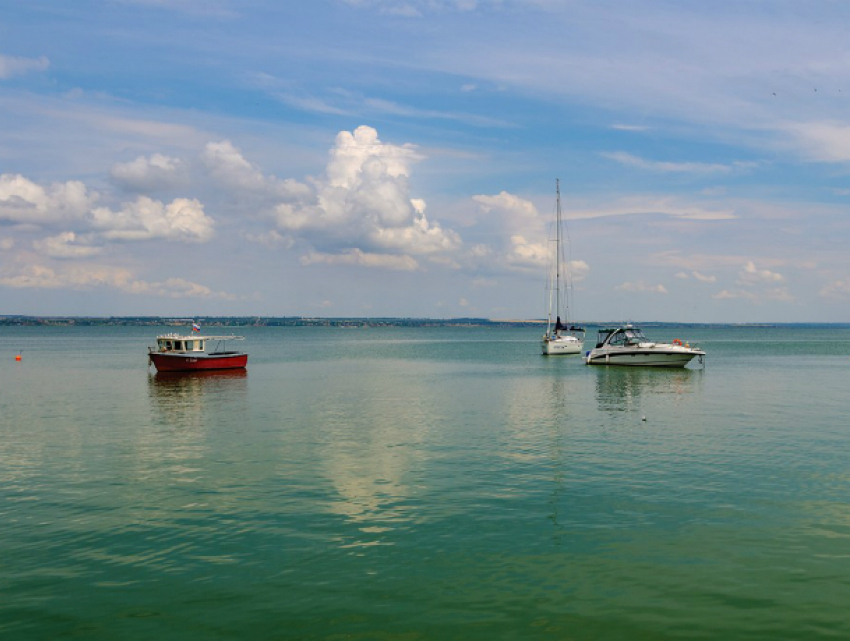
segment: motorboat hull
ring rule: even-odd
[[[245,369],[247,365],[248,354],[240,352],[189,353],[157,353],[153,352],[148,355],[158,372],[185,372],[219,370]]]
[[[583,346],[583,341],[572,338],[569,339],[563,337],[554,339],[544,338],[541,342],[542,355],[570,355],[581,354]]]
[[[597,349],[588,352],[586,359],[588,365],[639,366],[669,368],[684,368],[696,357],[703,357],[706,352],[685,348],[660,349],[656,348],[615,349]]]

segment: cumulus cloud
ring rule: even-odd
[[[98,288],[110,288],[133,294],[141,294],[172,298],[216,298],[233,299],[233,296],[225,292],[217,292],[205,286],[178,278],[168,279],[161,282],[150,282],[135,278],[131,272],[125,269],[106,266],[97,266],[73,267],[57,271],[44,265],[31,265],[14,273],[0,273],[0,285],[15,288],[65,289],[82,290]]]
[[[553,227],[552,221],[545,219],[531,201],[507,192],[503,191],[495,195],[475,195],[472,200],[479,204],[483,212],[500,216],[500,226],[510,234],[508,243],[503,248],[503,259],[508,267],[521,271],[539,271],[552,265],[554,244],[550,239],[554,237],[554,231],[547,228]],[[568,260],[565,265],[573,281],[579,281],[586,277],[590,270],[589,264],[581,260]],[[485,253],[488,257],[490,252]]]
[[[0,54],[0,79],[7,79],[32,72],[38,72],[45,71],[49,66],[49,60],[43,56],[37,59],[17,57],[13,57]]]
[[[784,281],[784,277],[780,274],[766,269],[758,269],[753,261],[749,261],[738,275],[737,284],[746,286],[750,286],[767,283],[775,283]]]
[[[45,238],[34,242],[33,246],[41,254],[56,258],[85,258],[97,255],[102,252],[102,248],[88,244],[88,239],[79,237],[73,232],[65,232],[56,236]]]
[[[114,183],[127,191],[148,192],[177,187],[188,183],[188,173],[184,163],[178,159],[159,154],[154,154],[148,157],[140,156],[128,163],[119,163],[113,166],[110,172],[110,176]]]
[[[245,159],[237,148],[229,141],[221,141],[219,142],[211,142],[206,145],[202,154],[202,159],[211,173],[213,177],[227,185],[250,190],[266,189],[267,182],[261,171]]]
[[[103,237],[110,240],[137,241],[159,238],[169,240],[195,242],[205,242],[211,239],[214,233],[214,221],[204,213],[203,205],[197,199],[177,198],[167,205],[145,196],[139,196],[135,202],[125,203],[122,209],[116,212],[104,207],[93,210],[91,221],[93,226],[98,229]]]
[[[552,261],[552,252],[548,242],[531,242],[522,235],[517,234],[510,237],[511,247],[507,255],[507,260],[510,265],[521,267],[540,268],[547,266]]]
[[[213,178],[222,185],[239,191],[241,195],[249,195],[272,202],[278,198],[288,202],[295,202],[310,198],[313,192],[310,186],[291,179],[283,180],[271,175],[267,176],[255,165],[245,159],[240,150],[228,140],[206,143],[200,159]]]
[[[46,188],[39,185],[18,174],[2,174],[0,178],[0,221],[38,225],[83,218],[87,214],[98,197],[97,193],[89,190],[81,181],[69,181],[65,183],[56,183]]]
[[[668,290],[664,286],[660,284],[652,286],[647,284],[643,281],[639,281],[635,282],[626,282],[616,287],[616,289],[622,291],[635,292],[650,293],[667,294]]]
[[[510,193],[503,191],[495,195],[476,195],[472,198],[485,214],[499,216],[499,225],[509,234],[509,242],[503,249],[503,257],[508,266],[518,269],[542,269],[552,261],[552,247],[546,232],[546,224],[535,206],[531,201]],[[485,250],[484,256],[491,253]],[[483,253],[479,248],[478,253]]]
[[[527,228],[529,224],[540,230],[544,225],[536,206],[530,201],[502,190],[498,195],[479,195],[473,196],[473,200],[479,204],[485,212],[498,211],[504,213],[509,221],[518,229]]]
[[[427,218],[425,200],[410,197],[409,180],[412,165],[422,158],[413,145],[395,145],[381,141],[375,129],[363,125],[352,132],[344,131],[339,133],[331,150],[324,175],[304,183],[268,176],[242,156],[241,152],[229,142],[207,144],[203,160],[212,174],[252,197],[267,201],[266,212],[281,233],[311,245],[315,252],[305,263],[314,265],[317,256],[339,255],[346,264],[384,266],[391,269],[410,268],[409,256],[424,255],[434,256],[458,251],[462,245],[460,235]],[[399,260],[378,261],[364,258],[379,255],[398,256]]]

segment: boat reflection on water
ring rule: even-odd
[[[617,368],[609,367],[592,370],[597,373],[596,384],[596,396],[599,409],[605,411],[627,411],[639,409],[642,401],[662,397],[667,401],[675,402],[689,397],[700,390],[705,371],[692,369]]]
[[[206,416],[222,412],[229,414],[241,407],[247,397],[247,370],[243,369],[184,372],[159,372],[148,375],[149,392],[153,408],[164,423],[175,426],[194,426]]]
[[[149,376],[155,384],[166,386],[181,387],[187,387],[196,386],[198,381],[206,380],[219,381],[229,379],[243,379],[247,378],[247,369],[232,369],[230,370],[184,371],[176,372],[157,372]]]

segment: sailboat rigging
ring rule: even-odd
[[[543,355],[557,355],[580,354],[582,350],[585,330],[570,323],[569,316],[569,292],[571,288],[570,265],[566,265],[567,273],[562,276],[564,247],[563,236],[563,229],[559,179],[556,179],[556,209],[553,271],[549,278],[549,303],[546,332],[541,342],[541,347]],[[561,319],[562,307],[564,311],[565,324]]]

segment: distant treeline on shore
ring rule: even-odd
[[[535,327],[546,323],[545,319],[510,320],[467,317],[442,319],[424,318],[305,317],[301,316],[277,317],[235,316],[199,316],[192,318],[182,318],[151,316],[121,316],[99,317],[56,316],[0,315],[0,326],[149,326],[188,327],[194,322],[206,327],[305,327],[309,326],[340,327]],[[672,327],[723,327],[736,326],[759,327],[827,326],[848,327],[850,323],[700,323],[644,321],[633,323],[643,327],[657,326]],[[619,321],[586,322],[592,327],[621,325]]]

